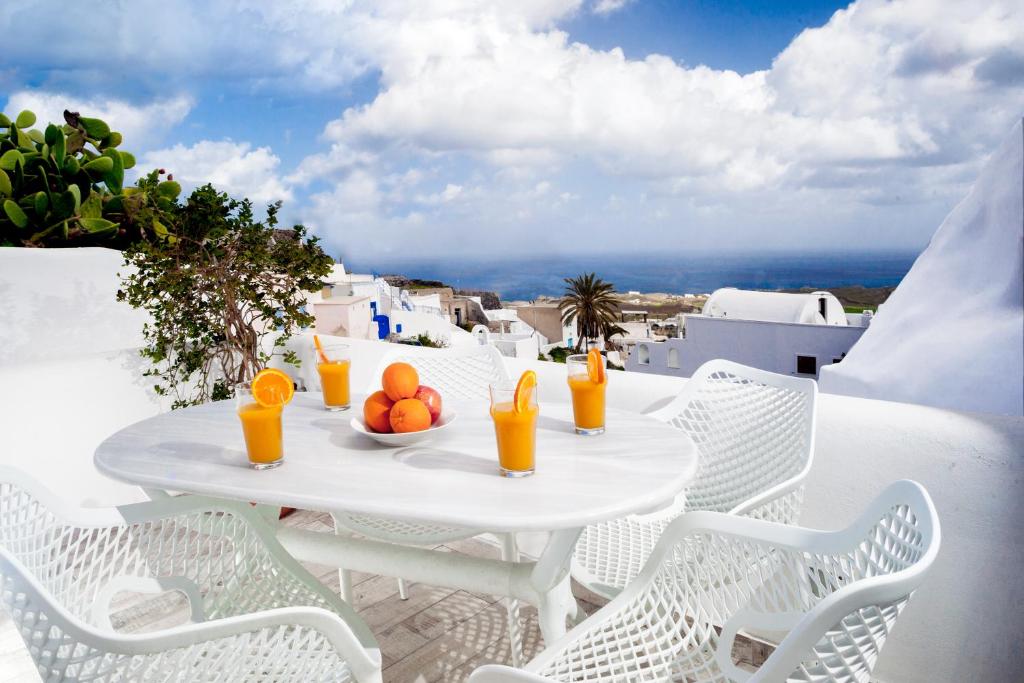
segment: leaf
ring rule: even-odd
[[[55,196],[53,210],[57,218],[68,218],[77,213],[78,207],[74,193],[70,190],[61,193]],[[71,187],[77,188],[77,186],[72,185]]]
[[[66,153],[66,141],[63,133],[59,132],[56,141],[51,146],[54,158],[59,168],[62,167]]]
[[[7,116],[0,112],[0,127],[6,128],[11,125],[11,121]]]
[[[108,149],[104,151],[104,156],[110,159],[112,163],[112,170],[104,174],[103,179],[108,188],[115,194],[120,193],[123,187],[124,173],[124,169],[120,153],[114,149]]]
[[[79,122],[85,129],[87,135],[91,138],[101,140],[108,137],[111,132],[109,127],[104,121],[95,118],[79,117]]]
[[[63,168],[66,175],[73,176],[77,174],[80,170],[77,158],[73,156],[66,156]]]
[[[0,196],[5,196],[10,197],[13,193],[13,191],[10,178],[4,170],[0,169]]]
[[[157,192],[162,196],[173,199],[179,196],[182,190],[181,185],[176,181],[163,181],[157,185]]]
[[[91,192],[87,198],[80,203],[80,208],[77,212],[84,218],[102,218],[102,200],[98,192]]]
[[[74,213],[78,213],[81,203],[81,190],[77,185],[73,184],[69,186],[67,191],[72,195],[74,204],[73,205],[73,209]]]
[[[34,151],[34,147],[33,140],[23,131],[19,128],[15,127],[11,129],[15,132],[18,147],[26,150],[27,151]]]
[[[88,162],[83,167],[84,169],[92,174],[101,175],[109,173],[114,169],[114,161],[109,157],[99,157]]]
[[[55,145],[58,137],[63,137],[63,134],[58,127],[53,124],[49,124],[46,129],[44,135],[45,142],[51,146]]]
[[[36,120],[36,116],[32,111],[24,110],[17,115],[15,122],[16,126],[20,128],[28,128],[35,124]]]
[[[168,235],[168,230],[159,220],[154,218],[152,224],[153,230],[156,235],[162,239],[166,238]]]
[[[128,152],[120,151],[119,153],[121,157],[122,161],[123,168],[127,170],[132,168],[135,166],[136,162],[135,156]]]
[[[69,155],[74,155],[83,149],[86,141],[82,133],[74,129],[67,137],[66,146],[66,153]]]
[[[37,215],[41,217],[45,215],[49,207],[49,203],[47,195],[44,191],[38,191],[34,197],[34,209]]]
[[[110,232],[116,232],[119,224],[100,218],[81,218],[77,221],[83,229],[89,233],[98,234]]]
[[[9,199],[4,201],[3,206],[4,211],[8,218],[19,228],[24,228],[28,226],[28,217],[18,204],[11,200]]]
[[[24,164],[24,159],[22,154],[19,150],[11,149],[4,153],[0,158],[0,169],[5,170],[14,170],[15,166]]]

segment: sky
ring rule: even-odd
[[[336,257],[366,262],[415,257],[492,258],[508,255],[604,254],[733,250],[915,250],[923,247],[948,211],[964,196],[984,160],[1024,112],[1024,4],[1016,0],[859,0],[853,3],[704,0],[377,0],[294,0],[284,4],[249,0],[110,0],[67,5],[51,0],[0,4],[0,34],[6,37],[0,68],[0,102],[8,116],[26,108],[52,121],[66,108],[107,120],[139,159],[138,172],[164,167],[189,189],[206,182],[258,204],[284,200],[283,220],[307,225]]]

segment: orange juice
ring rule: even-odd
[[[509,476],[525,475],[533,472],[535,464],[536,423],[539,410],[536,404],[527,406],[525,410],[516,411],[512,402],[492,404],[491,413],[494,423],[498,447],[499,463],[504,473]]]
[[[571,392],[575,427],[588,433],[594,430],[603,430],[605,426],[605,398],[607,382],[595,383],[587,375],[573,375],[568,377],[568,382]]]
[[[280,461],[283,455],[281,418],[283,405],[266,407],[253,402],[239,407],[238,414],[242,424],[243,433],[250,462],[258,469],[262,466],[272,466]]]
[[[326,362],[321,362],[317,365],[321,381],[324,405],[330,410],[344,410],[350,407],[350,384],[349,380],[350,360],[335,360]]]

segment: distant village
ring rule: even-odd
[[[716,357],[779,373],[816,378],[822,366],[840,362],[870,324],[875,311],[893,289],[850,287],[829,291],[769,292],[723,288],[711,293],[616,293],[619,304],[618,333],[595,342],[605,354],[610,367],[630,371],[689,377],[698,366]],[[453,347],[492,345],[505,357],[559,361],[580,345],[574,321],[564,321],[557,297],[540,297],[535,300],[502,302],[494,292],[458,290],[439,281],[415,280],[399,275],[379,276],[347,272],[343,264],[336,264],[321,290],[307,301],[315,315],[317,333],[426,346]]]

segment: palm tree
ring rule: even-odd
[[[570,324],[574,319],[578,337],[576,347],[577,351],[583,350],[587,341],[599,338],[606,329],[612,329],[617,320],[619,309],[618,301],[613,296],[615,286],[597,277],[595,273],[587,273],[574,278],[565,278],[566,290],[559,303],[563,324]]]

